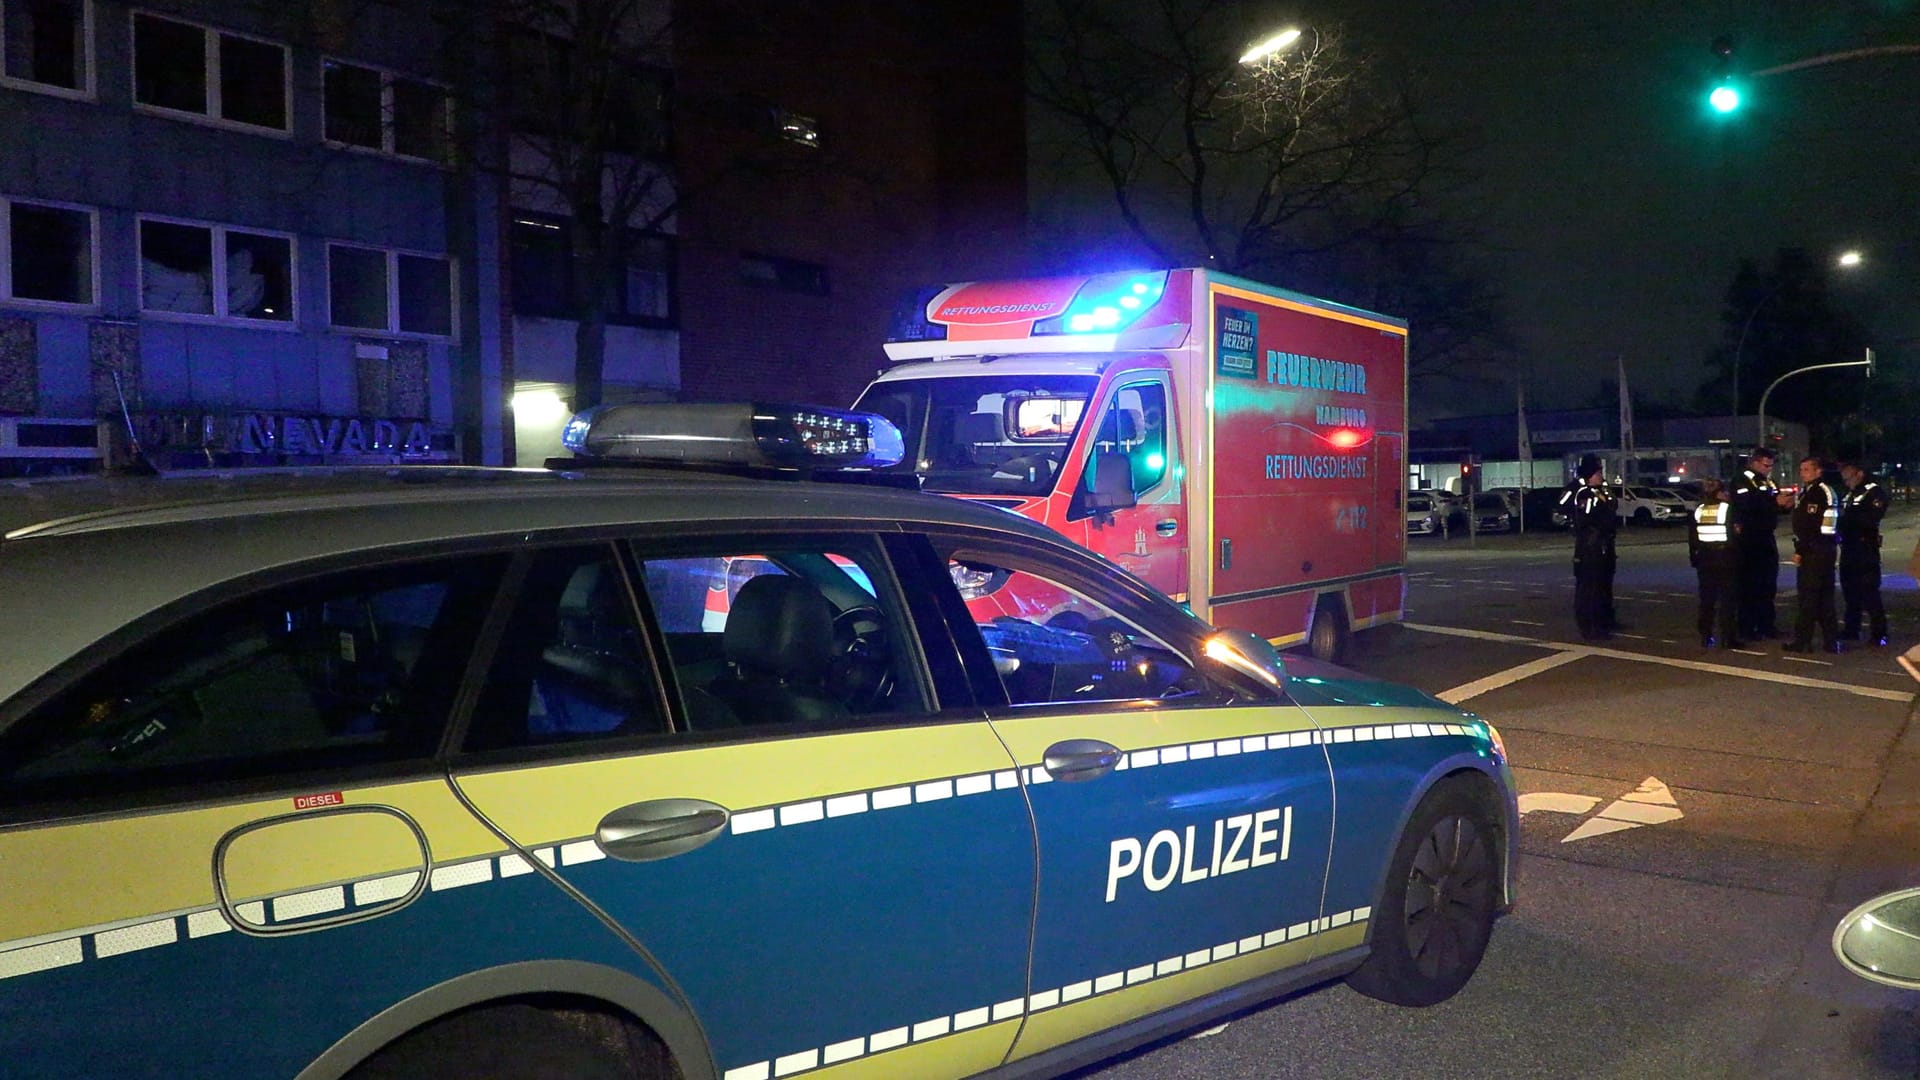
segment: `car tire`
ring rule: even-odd
[[[1634,523],[1638,525],[1646,525],[1650,523],[1652,519],[1651,511],[1643,507],[1635,510],[1633,517]]]
[[[376,1052],[348,1074],[348,1080],[421,1080],[456,1075],[466,1080],[634,1080],[635,1075],[614,1051],[553,1012],[526,1004],[499,1004],[468,1009],[424,1025]]]
[[[1394,851],[1380,897],[1371,914],[1371,955],[1347,979],[1349,986],[1366,996],[1394,1004],[1423,1007],[1441,1002],[1459,992],[1477,968],[1488,945],[1499,902],[1497,841],[1498,829],[1491,813],[1463,782],[1453,781],[1436,786],[1414,811]]]
[[[1308,635],[1308,646],[1311,654],[1315,659],[1338,664],[1346,654],[1349,634],[1345,618],[1338,597],[1325,597],[1317,604]]]

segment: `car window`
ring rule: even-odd
[[[1407,502],[1407,510],[1418,513],[1431,511],[1433,507],[1432,501],[1425,497],[1410,497]]]
[[[962,549],[953,555],[949,568],[1011,704],[1016,706],[1149,699],[1218,701],[1225,691],[1196,670],[1193,660],[1135,619],[1103,601],[1096,588],[1050,568]]]
[[[910,620],[901,613],[892,591],[878,586],[888,578],[877,544],[862,536],[810,542],[782,539],[704,541],[657,552],[639,551],[644,601],[663,634],[666,653],[690,729],[802,723],[832,723],[879,715],[924,714],[932,711],[914,660]]]
[[[633,596],[612,544],[546,549],[530,555],[531,565],[519,582],[514,608],[497,649],[471,722],[466,747],[477,750],[553,744],[622,735],[657,734],[668,730],[663,688],[645,641]]]
[[[165,627],[93,672],[10,730],[0,746],[0,796],[10,801],[203,778],[223,778],[387,760],[433,751],[502,560],[440,561],[337,574],[257,593]]]

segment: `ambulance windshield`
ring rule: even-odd
[[[908,456],[896,469],[916,471],[925,490],[954,494],[1042,495],[1050,492],[1097,383],[1096,376],[1023,375],[937,378],[883,382],[871,386],[856,405],[856,410],[880,413],[902,431]]]

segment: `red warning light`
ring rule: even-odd
[[[1349,448],[1359,445],[1363,441],[1360,433],[1348,428],[1335,429],[1329,436],[1328,440],[1333,446],[1341,448]]]

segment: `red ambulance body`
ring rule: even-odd
[[[1403,601],[1407,334],[1405,322],[1204,270],[1186,269],[1036,280],[964,283],[926,291],[898,317],[886,348],[893,365],[868,386],[856,408],[890,417],[904,433],[909,460],[924,489],[990,503],[1035,519],[1128,569],[1217,625],[1253,631],[1282,646],[1306,643],[1323,659],[1339,656],[1349,632],[1400,619]],[[978,594],[979,600],[1024,618],[1048,599]]]

